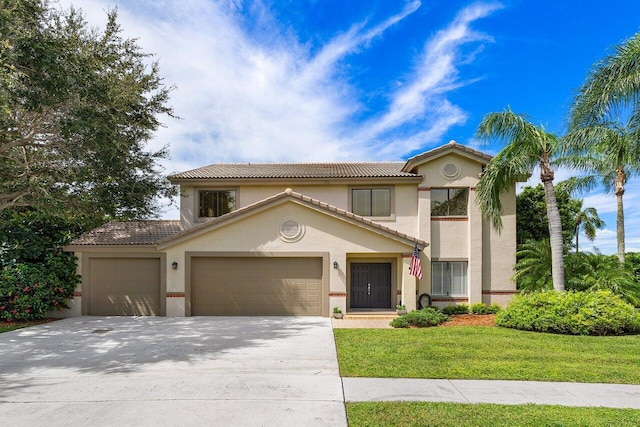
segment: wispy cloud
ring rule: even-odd
[[[479,2],[466,7],[453,16],[450,24],[439,30],[429,25],[430,13],[416,16],[421,4],[417,0],[405,2],[396,13],[373,22],[371,18],[345,23],[345,30],[320,46],[314,46],[287,24],[279,22],[267,3],[255,2],[195,0],[59,0],[60,8],[72,4],[83,9],[91,25],[104,27],[105,11],[117,7],[120,21],[127,37],[136,37],[145,52],[155,52],[165,83],[176,86],[170,102],[181,120],[167,119],[151,144],[155,148],[169,144],[172,158],[162,164],[167,172],[186,170],[215,162],[244,161],[298,161],[375,160],[399,158],[419,148],[430,148],[440,143],[451,128],[465,122],[467,115],[463,108],[450,101],[446,94],[472,81],[460,79],[460,67],[473,60],[484,44],[492,40],[490,36],[473,30],[472,24],[502,7],[498,2]],[[382,40],[390,28],[401,25],[408,18],[424,20],[424,47],[413,63],[396,64],[399,87],[388,95],[378,113],[367,104],[368,95],[358,85],[358,79],[349,74],[349,60],[366,54]],[[397,82],[381,81],[378,91]],[[374,112],[363,120],[362,110]]]
[[[489,42],[494,41],[489,35],[475,31],[470,27],[473,22],[503,7],[498,3],[476,3],[462,10],[448,27],[439,31],[427,42],[412,74],[401,88],[392,94],[390,106],[386,112],[366,125],[360,138],[373,141],[406,124],[418,120],[426,121],[427,130],[420,130],[416,133],[407,137],[383,142],[388,151],[405,153],[441,139],[452,126],[464,123],[467,117],[463,110],[446,100],[447,93],[465,84],[459,78],[459,66],[472,58],[463,56],[460,48],[464,45],[475,42]]]
[[[450,128],[466,121],[466,112],[446,98],[447,93],[466,83],[460,80],[458,67],[474,56],[464,56],[460,49],[464,44],[490,42],[491,36],[472,30],[472,23],[502,7],[499,3],[475,3],[461,10],[449,25],[426,40],[423,50],[410,72],[411,64],[401,74],[407,76],[399,89],[389,95],[389,102],[382,112],[364,123],[356,121],[354,117],[361,107],[356,83],[338,71],[350,55],[364,54],[391,27],[400,24],[420,7],[420,1],[409,1],[397,13],[377,23],[353,22],[347,32],[334,36],[312,56],[308,46],[292,30],[278,23],[264,3],[254,2],[252,19],[259,21],[260,33],[244,28],[240,2],[183,1],[65,0],[83,9],[92,23],[97,26],[104,22],[104,10],[117,6],[127,36],[137,37],[145,50],[157,53],[166,82],[175,84],[177,89],[172,95],[171,103],[182,120],[170,120],[158,134],[156,145],[171,144],[173,161],[168,169],[175,170],[208,162],[227,161],[299,161],[349,159],[357,153],[359,158],[373,158],[390,155],[401,156],[417,148],[438,142]],[[383,145],[387,150],[378,150],[377,145]]]

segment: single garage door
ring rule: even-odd
[[[91,258],[90,310],[88,314],[105,316],[112,315],[161,315],[161,297],[160,258]]]
[[[192,258],[191,315],[322,315],[322,258],[288,258],[268,257],[218,258]]]

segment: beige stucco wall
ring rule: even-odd
[[[347,261],[350,256],[366,255],[383,256],[395,258],[412,251],[412,247],[408,244],[394,240],[293,202],[288,201],[284,203],[236,221],[223,227],[211,230],[171,247],[166,248],[168,266],[176,260],[180,266],[177,270],[167,269],[167,292],[185,292],[186,288],[185,278],[186,252],[207,252],[213,255],[217,252],[231,253],[235,252],[242,253],[252,252],[257,254],[274,255],[281,253],[329,254],[329,266],[338,261],[339,269],[329,268],[330,293],[347,293]],[[286,219],[294,219],[304,227],[304,234],[300,240],[295,242],[287,242],[279,237],[279,227]],[[345,297],[331,297],[330,306],[339,306],[346,310]]]
[[[280,193],[289,188],[296,192],[344,210],[350,210],[349,201],[350,188],[359,187],[355,185],[339,184],[295,185],[295,182],[279,185],[267,185],[219,186],[215,187],[199,186],[185,186],[181,187],[180,210],[181,222],[184,228],[189,228],[202,222],[197,219],[197,191],[209,188],[235,189],[237,193],[237,208],[245,207]],[[388,218],[372,218],[372,220],[406,234],[415,235],[417,231],[416,217],[417,213],[416,184],[389,184],[382,182],[367,184],[362,186],[387,186],[393,188],[393,214]]]
[[[502,197],[503,209],[504,214],[502,218],[503,226],[502,230],[499,234],[487,220],[483,222],[483,257],[485,265],[483,272],[483,278],[484,302],[489,303],[496,302],[503,306],[510,300],[511,294],[500,294],[499,292],[516,290],[516,283],[512,280],[513,270],[516,260],[516,198],[515,189]],[[495,292],[494,294],[485,292]]]
[[[515,189],[502,197],[504,207],[503,228],[502,233],[497,233],[482,216],[479,208],[475,203],[475,188],[479,181],[479,175],[482,171],[481,163],[456,153],[452,152],[418,166],[416,171],[424,177],[418,195],[419,205],[418,236],[431,244],[424,252],[423,269],[424,276],[417,293],[431,293],[430,282],[430,260],[468,260],[468,281],[469,303],[481,302],[505,304],[511,297],[511,292],[515,291],[515,283],[511,282],[516,250]],[[453,188],[469,188],[468,217],[463,221],[431,221],[430,188]],[[454,177],[444,176],[443,169],[449,162],[459,167],[459,174]],[[452,302],[446,302],[438,305],[446,305]]]
[[[418,168],[418,173],[424,176],[421,187],[475,187],[479,180],[479,175],[482,170],[481,164],[466,157],[454,153],[450,153],[421,165]],[[459,171],[458,175],[452,178],[447,177],[442,173],[444,166],[452,162],[459,167]]]

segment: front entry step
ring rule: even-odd
[[[358,311],[345,313],[343,318],[346,319],[356,320],[375,319],[387,319],[391,320],[399,316],[397,314],[395,311],[388,310],[390,311]]]

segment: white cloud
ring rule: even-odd
[[[125,36],[137,38],[144,52],[154,52],[166,84],[175,86],[170,102],[180,119],[164,119],[166,126],[157,132],[152,148],[170,145],[171,160],[162,163],[167,173],[186,170],[214,162],[245,161],[312,161],[386,159],[398,158],[414,150],[440,143],[451,127],[465,123],[467,114],[447,99],[447,93],[470,82],[459,80],[459,67],[472,60],[482,49],[481,43],[492,41],[489,35],[472,31],[472,23],[503,7],[498,3],[476,3],[461,10],[449,25],[428,38],[433,29],[428,27],[429,13],[414,19],[425,19],[425,45],[415,63],[398,72],[405,77],[400,88],[390,93],[387,106],[376,116],[364,122],[354,119],[363,108],[362,94],[343,67],[351,55],[366,54],[390,27],[400,25],[420,7],[419,0],[408,2],[395,14],[372,24],[366,21],[348,23],[344,33],[337,34],[313,53],[306,40],[301,40],[295,29],[278,22],[266,5],[258,1],[250,3],[251,17],[242,14],[243,3],[238,1],[180,0],[60,0],[60,7],[67,7],[72,3],[83,10],[92,26],[104,27],[105,11],[117,7]],[[471,54],[464,55],[461,47],[476,44]],[[246,19],[254,20],[251,30],[247,29]]]
[[[459,79],[459,65],[469,61],[474,54],[466,58],[460,52],[460,46],[473,42],[492,41],[491,37],[485,34],[476,32],[471,29],[471,24],[476,20],[486,16],[503,6],[498,3],[476,3],[462,10],[448,27],[439,31],[427,41],[413,73],[399,89],[391,95],[390,106],[384,114],[369,121],[363,128],[358,138],[367,141],[372,141],[387,136],[388,132],[393,131],[411,122],[421,120],[427,124],[425,129],[421,129],[411,135],[381,142],[385,149],[382,153],[393,152],[406,153],[442,139],[444,135],[451,127],[465,123],[467,116],[463,110],[446,100],[446,93],[470,82],[463,83]]]

